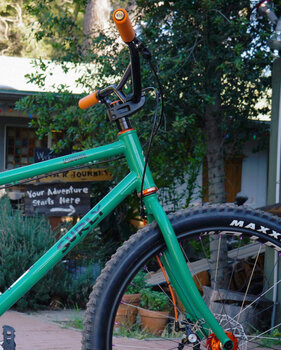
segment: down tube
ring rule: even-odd
[[[132,172],[131,172],[98,203],[69,231],[52,247],[28,270],[10,287],[0,296],[0,316],[6,311],[18,300],[36,283],[58,262],[73,248],[106,216],[131,193],[136,189],[137,179],[136,175]]]

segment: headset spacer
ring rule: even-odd
[[[155,186],[156,187],[153,187],[143,190],[142,195],[144,197],[157,192],[158,190],[159,189]],[[141,195],[139,192],[138,195],[139,199],[141,196]]]

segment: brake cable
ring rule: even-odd
[[[147,152],[146,152],[144,168],[142,176],[140,195],[140,214],[143,220],[145,217],[145,210],[143,200],[143,189],[146,169],[148,164],[148,160],[150,155],[151,147],[153,139],[157,133],[164,119],[164,102],[163,89],[156,70],[150,59],[148,59],[148,61],[153,72],[159,89],[159,94],[157,90],[158,89],[153,88],[156,94],[156,103],[155,110],[151,132],[148,143]],[[157,125],[158,108],[159,104],[159,97],[160,95],[161,107],[161,111],[160,118]]]

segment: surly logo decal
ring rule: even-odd
[[[275,239],[279,241],[281,241],[281,233],[278,232],[267,227],[263,226],[250,222],[251,223],[246,223],[242,220],[232,220],[232,221],[229,226],[243,228],[252,230],[253,231],[264,234]],[[266,245],[275,247],[278,251],[281,251],[281,248],[270,242],[265,242]],[[256,237],[252,237],[256,240],[259,239]]]

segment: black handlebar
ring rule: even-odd
[[[139,52],[136,45],[134,41],[130,43],[128,43],[128,47],[130,52],[131,72],[132,83],[133,95],[132,100],[134,103],[138,103],[140,101],[142,88],[141,87],[141,82],[140,63]]]
[[[113,92],[117,95],[122,102],[129,100],[137,104],[139,103],[142,97],[142,85],[141,81],[140,58],[140,51],[144,58],[149,60],[152,57],[149,51],[139,40],[135,38],[132,42],[126,43],[129,49],[130,59],[130,63],[127,67],[125,72],[117,86],[111,85],[103,89],[98,91],[98,95],[99,99],[105,98]],[[123,88],[130,77],[132,82],[132,93],[126,98],[122,91]]]

